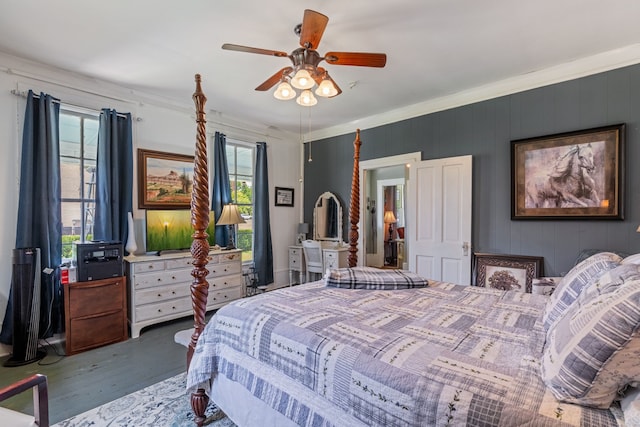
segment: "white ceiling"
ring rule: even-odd
[[[513,90],[560,80],[571,74],[580,75],[640,61],[640,0],[539,0],[535,1],[501,0],[304,0],[186,0],[180,1],[144,0],[86,1],[2,0],[0,10],[0,51],[121,85],[138,93],[157,95],[182,105],[193,106],[194,74],[201,73],[207,101],[208,116],[213,114],[216,120],[242,123],[259,130],[298,134],[301,126],[317,134],[348,124],[350,131],[356,126],[385,122],[384,117],[404,118],[429,105],[447,107],[466,96],[489,97]],[[318,50],[320,54],[330,51],[386,52],[388,64],[383,69],[322,64],[344,92],[333,99],[320,99],[310,112],[292,101],[278,101],[269,92],[258,92],[253,89],[291,61],[283,58],[221,50],[223,42],[290,52],[300,46],[293,30],[308,7],[330,17]]]

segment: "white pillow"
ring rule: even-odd
[[[578,297],[584,287],[604,273],[618,266],[622,258],[611,252],[600,252],[589,257],[576,265],[561,279],[546,305],[543,317],[544,327],[548,331],[553,323],[555,323]]]
[[[624,414],[625,425],[628,427],[640,427],[640,388],[637,388],[629,390],[621,401],[621,408]]]
[[[541,371],[542,379],[558,400],[599,408],[608,408],[621,389],[640,380],[640,336],[640,278],[624,281],[620,280],[600,288],[598,292],[592,292],[588,301],[578,301],[562,314],[549,330],[542,358]]]
[[[640,264],[640,253],[636,254],[635,254],[628,256],[621,261],[621,264]]]

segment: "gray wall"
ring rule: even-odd
[[[371,129],[361,130],[361,161],[382,157],[420,151],[424,160],[471,154],[473,158],[473,246],[475,252],[483,252],[543,256],[545,274],[550,276],[567,273],[581,250],[595,248],[633,253],[640,252],[640,234],[635,231],[640,223],[640,200],[639,171],[635,166],[640,162],[640,135],[638,131],[640,116],[640,64],[616,70],[439,112]],[[624,203],[625,220],[618,220],[511,220],[510,167],[510,141],[520,139],[609,125],[626,122],[626,168]],[[312,142],[313,161],[305,164],[305,221],[311,223],[313,203],[323,191],[333,191],[343,203],[344,219],[344,239],[348,241],[348,215],[352,173],[354,133]]]

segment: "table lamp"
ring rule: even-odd
[[[307,223],[299,223],[298,227],[297,244],[301,244],[302,242],[303,241],[307,239],[307,235],[309,231],[309,224]]]
[[[229,229],[229,242],[225,250],[236,249],[234,241],[235,229],[236,224],[245,223],[245,221],[242,217],[238,209],[237,205],[233,204],[228,204],[223,207],[222,213],[215,225],[227,225]]]
[[[389,234],[389,240],[392,240],[393,227],[393,223],[397,221],[393,212],[394,211],[385,211],[383,220],[385,224],[388,223],[389,225],[389,230],[388,228]]]

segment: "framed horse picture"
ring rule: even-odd
[[[585,130],[511,141],[512,205],[511,219],[623,219],[625,124],[618,124]]]

